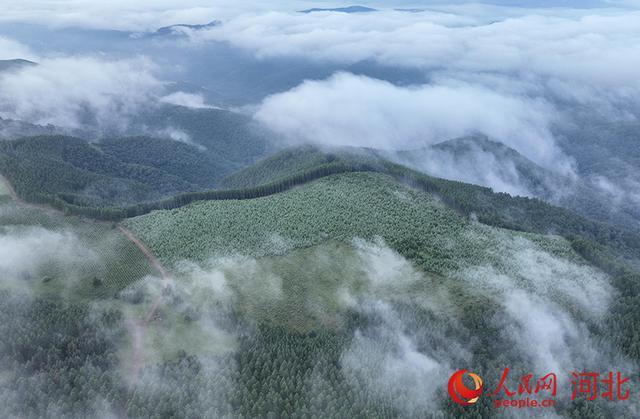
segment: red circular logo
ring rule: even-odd
[[[475,404],[478,400],[483,391],[483,381],[477,374],[469,372],[466,370],[459,370],[452,375],[448,383],[448,391],[453,401],[458,404],[466,406]],[[473,380],[475,389],[470,389],[464,384],[463,379],[465,374],[468,374]]]

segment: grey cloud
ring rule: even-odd
[[[620,180],[618,184],[615,183],[607,177],[595,175],[590,180],[595,187],[605,194],[612,204],[612,208],[617,208],[623,204],[640,205],[640,182],[630,177]]]

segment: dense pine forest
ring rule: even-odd
[[[294,241],[283,249],[264,242],[259,230],[245,224],[246,232],[218,237],[222,252],[235,241],[232,237],[254,240],[261,265],[257,269],[282,278],[283,299],[269,300],[268,292],[243,288],[243,281],[252,280],[244,262],[222,268],[238,301],[230,306],[228,301],[197,302],[192,296],[186,306],[184,298],[193,293],[188,281],[196,281],[190,268],[177,264],[173,273],[188,283],[162,291],[164,306],[153,324],[152,343],[175,339],[174,327],[196,328],[212,315],[221,331],[238,335],[234,350],[203,352],[202,342],[194,346],[189,338],[152,364],[141,371],[140,390],[133,393],[114,371],[121,360],[120,350],[128,342],[127,312],[153,304],[154,285],[135,282],[113,295],[115,303],[95,311],[81,302],[64,303],[38,297],[27,305],[4,293],[7,315],[45,324],[18,322],[26,331],[45,326],[47,333],[24,333],[12,328],[15,322],[6,322],[6,334],[29,337],[9,340],[6,352],[21,356],[7,359],[17,367],[25,364],[26,370],[14,370],[16,376],[34,376],[33,381],[21,384],[13,394],[44,394],[57,400],[55,405],[34,404],[26,415],[41,416],[45,410],[55,415],[84,415],[108,407],[134,417],[167,416],[205,412],[212,416],[312,416],[330,410],[337,416],[420,416],[420,407],[409,398],[399,405],[396,393],[383,397],[365,384],[378,378],[351,364],[350,351],[366,350],[367,357],[376,357],[376,349],[361,348],[357,330],[381,333],[390,349],[396,344],[391,336],[385,337],[387,320],[378,311],[365,308],[339,308],[320,317],[304,308],[306,298],[315,294],[331,307],[337,286],[362,288],[362,273],[358,273],[358,251],[322,243],[329,238],[343,240],[349,248],[352,235],[374,240],[378,235],[415,268],[415,279],[392,288],[396,294],[424,292],[443,282],[457,295],[455,304],[463,308],[462,328],[444,320],[435,313],[393,298],[391,304],[406,333],[420,335],[429,330],[422,345],[437,347],[455,339],[465,342],[472,330],[483,330],[473,352],[485,347],[485,355],[476,355],[472,365],[483,365],[482,376],[497,379],[491,366],[503,362],[489,354],[504,353],[509,344],[497,331],[486,311],[499,313],[488,297],[470,294],[444,278],[454,278],[467,267],[489,262],[493,266],[501,266],[515,247],[523,246],[519,234],[539,250],[579,264],[582,257],[608,274],[621,294],[602,323],[593,323],[604,342],[637,361],[639,337],[634,333],[636,321],[628,316],[629,307],[638,303],[637,274],[620,258],[613,257],[621,248],[633,253],[632,244],[609,237],[607,242],[585,223],[583,236],[569,235],[564,243],[515,231],[510,239],[502,231],[480,225],[478,233],[465,232],[476,228],[459,209],[449,209],[419,189],[400,185],[386,174],[342,174],[325,177],[293,191],[272,194],[274,199],[287,194],[312,193],[310,187],[324,181],[329,190],[313,192],[325,203],[314,207],[312,196],[291,198],[323,212],[334,207],[330,195],[353,197],[353,206],[366,199],[375,215],[377,209],[371,198],[388,195],[390,200],[377,214],[389,216],[391,207],[405,218],[394,227],[390,222],[372,223],[379,216],[359,214],[355,207],[345,210],[371,232],[345,230],[337,224],[332,231],[320,215],[307,215],[299,208],[295,212],[322,229],[317,246],[304,250],[311,243],[285,230],[278,233]],[[163,212],[132,220],[130,226],[171,266],[181,258],[165,254],[164,246],[153,239],[155,226],[168,225],[158,219]],[[58,389],[71,389],[83,382],[82,391],[58,398],[41,380],[61,368],[70,374],[67,379],[52,375]],[[158,237],[177,239],[182,236],[199,244],[202,262],[215,247],[199,240],[195,234],[180,228],[181,233],[165,231]],[[440,416],[488,414],[491,407],[483,402],[470,412],[446,403],[442,406]],[[466,249],[439,251],[439,242],[459,236],[476,237]],[[240,227],[233,217],[245,217],[237,209],[191,222],[193,226],[216,220]],[[566,407],[572,415],[608,413],[608,405],[577,406]],[[39,361],[50,349],[76,348],[62,352],[57,363]],[[9,399],[14,412],[22,412],[29,399]],[[526,367],[515,349],[506,354],[512,365]],[[182,254],[196,256],[187,243],[175,243]],[[77,331],[65,329],[71,325],[66,316],[82,320]],[[247,207],[245,211],[271,219],[262,209]],[[46,337],[55,332],[74,341],[59,341]],[[383,226],[397,232],[396,227],[407,228],[401,235],[385,233]],[[427,206],[413,215],[406,210],[420,203]],[[252,254],[250,243],[238,243],[236,248]],[[84,353],[82,364],[73,368],[77,353]],[[340,255],[340,264],[323,265],[320,261],[336,259]],[[532,231],[540,221],[530,212]],[[232,202],[257,204],[258,198]],[[97,394],[103,399],[102,404],[94,402]],[[281,226],[297,227],[289,220]],[[438,228],[442,237],[432,236]],[[474,315],[480,307],[484,316]],[[190,206],[176,211],[191,211]],[[194,205],[208,205],[207,200]],[[92,282],[90,287],[103,287]]]

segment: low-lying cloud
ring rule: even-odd
[[[351,64],[366,60],[372,60],[391,67],[415,67],[438,73],[480,73],[509,75],[544,85],[554,86],[577,100],[584,100],[585,90],[595,89],[606,96],[627,97],[640,86],[633,70],[639,66],[640,12],[625,10],[577,10],[563,9],[521,10],[514,15],[513,9],[491,8],[492,21],[486,15],[467,7],[449,13],[428,11],[414,14],[391,11],[367,14],[324,13],[303,15],[287,13],[272,13],[240,16],[221,25],[195,34],[196,39],[224,41],[253,52],[259,57],[302,57],[314,60]]]
[[[0,73],[0,118],[20,120],[40,125],[50,124],[61,127],[75,129],[89,126],[118,131],[126,127],[130,118],[163,93],[165,85],[153,75],[153,63],[143,58],[115,61],[111,61],[90,57],[67,57],[61,58],[44,59],[36,66],[30,66],[14,72]]]
[[[309,80],[290,90],[265,98],[255,117],[293,139],[333,145],[349,145],[389,148],[408,148],[425,145],[478,131],[515,149],[536,163],[564,174],[573,174],[572,163],[558,148],[552,132],[553,128],[584,119],[605,121],[636,120],[640,112],[640,83],[633,70],[640,66],[640,15],[638,11],[610,9],[518,9],[457,6],[418,13],[406,13],[386,10],[365,14],[322,13],[305,15],[278,13],[239,16],[217,27],[193,34],[195,42],[224,41],[252,52],[259,59],[300,58],[344,68],[359,63],[374,63],[385,68],[408,68],[423,71],[426,80],[388,83],[384,70],[376,74],[377,80],[342,72],[325,80]],[[522,185],[505,185],[503,179],[481,179],[500,190],[523,191]]]
[[[0,37],[0,60],[28,59],[33,61],[36,57],[27,46],[8,38]]]
[[[494,249],[495,260],[491,265],[475,266],[460,271],[454,275],[470,286],[478,294],[484,295],[502,306],[493,321],[502,332],[502,338],[512,343],[533,371],[544,374],[556,370],[564,381],[568,378],[564,372],[574,370],[604,370],[619,369],[632,372],[636,367],[593,332],[602,326],[616,293],[605,274],[581,262],[562,250],[561,240],[555,246],[547,242],[545,250],[534,242],[522,237],[504,237]]]
[[[237,5],[231,5],[227,2],[217,1],[191,0],[139,0],[135,2],[123,0],[117,0],[106,2],[96,2],[92,0],[66,0],[51,2],[45,2],[28,0],[19,2],[5,2],[2,15],[0,21],[33,23],[61,27],[73,27],[101,29],[131,30],[135,31],[156,29],[160,27],[181,23],[201,23],[210,21],[233,12],[237,13],[251,7],[251,4]],[[250,2],[257,6],[260,2]]]
[[[87,248],[82,242],[79,237],[71,232],[63,231],[54,231],[39,227],[31,227],[25,228],[9,226],[0,227],[0,269],[3,281],[19,280],[33,278],[37,278],[47,266],[58,266],[64,268],[67,275],[72,277],[78,274],[74,269],[83,262],[99,260],[99,256],[91,249]]]
[[[341,362],[344,373],[353,386],[364,386],[379,399],[395,407],[407,417],[413,417],[438,410],[438,397],[442,395],[443,386],[454,369],[454,365],[469,356],[456,342],[446,341],[446,351],[443,346],[438,350],[439,344],[446,340],[444,336],[434,337],[440,333],[438,326],[434,325],[422,333],[428,335],[433,346],[427,346],[422,341],[419,349],[417,339],[405,330],[406,326],[391,306],[381,301],[376,301],[362,304],[360,310],[378,324],[365,330],[357,330],[351,344],[344,352]]]
[[[568,165],[556,145],[550,129],[554,116],[553,107],[544,100],[531,98],[525,95],[503,94],[479,85],[455,82],[403,87],[379,80],[347,73],[339,73],[326,80],[305,82],[293,90],[266,98],[255,115],[258,120],[292,140],[338,146],[348,145],[396,150],[416,148],[453,138],[481,132],[510,146],[543,166]]]
[[[201,95],[182,92],[175,92],[161,98],[160,99],[161,102],[173,105],[196,109],[211,109],[216,107],[206,104],[204,97]]]

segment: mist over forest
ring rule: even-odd
[[[0,336],[0,418],[474,418],[505,417],[630,418],[639,417],[640,333],[640,55],[640,3],[635,0],[479,0],[368,0],[355,4],[321,1],[188,1],[0,1]],[[553,373],[557,390],[552,394],[538,381]],[[527,392],[522,379],[529,374],[534,387]]]

